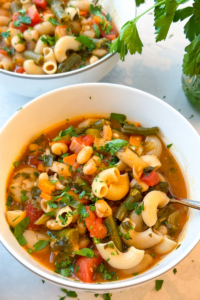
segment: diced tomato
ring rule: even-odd
[[[11,24],[11,27],[19,29],[22,33],[29,27],[25,24],[21,23],[21,25],[17,27],[17,26],[14,25],[14,21],[17,21],[20,17],[21,15],[17,12],[13,14],[12,18],[13,20]]]
[[[142,175],[140,179],[142,181],[148,185],[151,186],[153,186],[159,183],[159,179],[158,175],[154,169],[147,177],[145,174],[142,174]]]
[[[92,280],[94,269],[98,267],[103,260],[103,259],[100,254],[97,250],[94,250],[95,255],[93,258],[81,257],[78,258],[75,263],[75,274],[78,278],[84,282],[91,283],[92,283]],[[77,268],[78,268],[78,272],[76,273]]]
[[[38,160],[38,156],[34,156],[32,157],[31,157],[29,162],[31,166],[32,165],[38,165],[42,163],[42,161],[40,160]]]
[[[74,171],[81,167],[81,166],[78,162],[74,162],[73,166],[72,167],[73,172]]]
[[[8,56],[7,52],[3,49],[0,49],[0,54],[4,56]]]
[[[89,213],[89,217],[85,218],[86,227],[88,228],[91,237],[94,237],[102,239],[107,235],[107,230],[105,226],[103,224],[103,219],[98,217],[97,216],[96,214],[89,209],[89,207],[85,207],[87,212]]]
[[[81,150],[83,147],[84,146],[91,146],[94,142],[95,138],[91,135],[87,135],[83,136],[77,137],[72,137],[71,140],[70,150],[73,151],[78,154]]]
[[[31,203],[26,207],[27,214],[25,215],[30,218],[30,222],[27,227],[27,229],[37,230],[38,229],[40,225],[37,225],[33,223],[40,218],[44,213],[42,210],[38,210],[36,207],[35,209]]]
[[[16,73],[21,73],[22,75],[25,71],[24,67],[20,67],[16,69]]]
[[[48,4],[47,1],[43,0],[32,0],[33,3],[38,7],[44,10],[45,10]]]
[[[116,39],[119,34],[118,33],[116,26],[115,27],[114,23],[110,22],[111,23],[107,22],[107,24],[105,26],[105,30],[102,30],[101,25],[102,20],[98,17],[95,16],[93,22],[95,24],[99,27],[101,36],[102,36],[110,40],[112,40]],[[106,32],[106,28],[108,25],[112,25],[112,29],[110,31],[108,35],[108,33],[104,33]]]
[[[38,12],[36,7],[34,6],[36,5],[32,5],[32,6],[28,8],[27,12],[27,16],[29,16],[31,20],[31,24],[29,24],[29,26],[33,26],[37,24],[42,22],[42,20]]]

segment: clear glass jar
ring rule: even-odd
[[[182,74],[182,87],[185,94],[187,98],[196,110],[200,111],[200,75],[191,77],[184,74]]]

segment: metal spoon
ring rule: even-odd
[[[194,208],[200,210],[200,202],[192,200],[181,198],[179,198],[173,195],[171,191],[169,190],[170,197],[173,197],[170,200],[171,203],[175,203],[183,205],[189,207]]]

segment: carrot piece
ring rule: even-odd
[[[8,56],[7,52],[3,49],[0,49],[0,54],[4,56],[7,56],[8,58]]]
[[[131,135],[129,139],[129,143],[133,146],[137,146],[136,151],[137,149],[140,145],[142,140],[142,136],[138,135]]]
[[[74,197],[77,201],[78,200],[80,199],[78,197],[80,196],[72,191],[68,191],[67,193]]]
[[[136,127],[140,127],[140,123],[139,122],[135,122],[134,124]]]
[[[88,12],[82,11],[79,12],[80,16],[87,16],[88,14]]]
[[[44,166],[40,163],[41,164],[38,164],[37,168],[39,171],[46,172],[46,170]]]
[[[51,200],[51,196],[47,193],[43,191],[42,192],[40,196],[42,198],[48,201]]]
[[[69,145],[71,142],[71,140],[59,140],[61,141],[51,142],[50,141],[49,146],[51,146],[57,143],[63,143]]]
[[[101,21],[102,22],[101,18],[97,16],[94,16],[94,20],[98,25]]]
[[[39,182],[38,186],[40,190],[48,194],[52,194],[50,193],[55,190],[56,186],[55,188],[55,185],[53,185],[47,180],[39,180]]]
[[[76,152],[75,154],[73,154],[69,156],[63,158],[63,162],[68,164],[72,166],[76,161],[77,156]]]

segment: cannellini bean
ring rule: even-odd
[[[102,57],[106,55],[107,54],[107,50],[103,49],[96,49],[91,52],[96,56],[101,57]]]
[[[29,29],[25,31],[23,35],[25,40],[28,41],[37,41],[39,37],[38,31]]]
[[[110,125],[104,125],[103,127],[103,131],[102,135],[105,140],[107,141],[111,141],[112,139],[112,131]]]
[[[95,36],[96,35],[94,30],[92,29],[90,30],[84,31],[84,35],[90,38],[94,38]],[[107,51],[106,52],[107,54]]]
[[[38,180],[49,180],[48,174],[45,172],[44,172],[40,174],[38,178]]]
[[[92,64],[98,61],[100,59],[96,56],[94,55],[89,59],[89,63]]]
[[[91,175],[96,172],[97,168],[95,163],[94,160],[90,159],[83,168],[83,173],[86,175]]]
[[[95,162],[96,166],[100,166],[102,161],[101,162],[101,158],[98,156],[95,155],[90,158]]]
[[[53,163],[52,167],[47,167],[47,169],[57,173],[62,176],[62,175],[68,177],[66,176],[71,176],[71,173],[69,169],[69,166],[64,164],[65,163],[54,162]]]
[[[83,32],[87,30],[90,30],[91,29],[90,25],[84,25],[83,27],[82,25],[82,30]]]
[[[95,204],[96,209],[96,213],[99,218],[105,218],[110,216],[111,214],[112,216],[112,211],[111,207],[107,204],[107,202],[102,199],[100,200],[98,200]]]
[[[83,235],[79,237],[79,249],[87,248],[90,243],[90,239],[87,235]]]
[[[164,225],[160,225],[157,230],[159,232],[163,235],[167,235],[168,233],[168,228]]]
[[[29,179],[27,179],[23,181],[22,185],[22,189],[30,192],[34,185],[34,181]]]
[[[66,144],[62,143],[56,143],[52,145],[51,150],[53,153],[57,155],[61,155],[67,153],[68,149],[68,146]]]
[[[45,226],[52,230],[59,230],[64,228],[57,223],[55,222],[57,221],[52,219],[47,221]]]
[[[85,146],[85,147],[81,149],[81,150],[78,154],[77,159],[77,161],[79,164],[83,164],[87,162],[90,158],[93,152],[93,151],[92,147],[88,146]]]
[[[78,230],[80,234],[85,234],[87,232],[87,228],[84,221],[79,221],[78,224]]]
[[[30,143],[29,148],[30,153],[34,153],[32,154],[34,155],[38,154],[39,146],[36,144],[31,144]]]
[[[11,44],[15,50],[19,52],[23,52],[25,49],[25,43],[22,39],[17,36],[14,36],[11,40]]]

